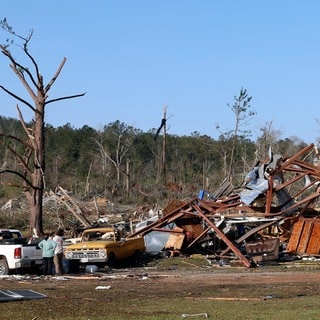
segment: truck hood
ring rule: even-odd
[[[71,250],[90,249],[105,248],[115,243],[113,242],[115,241],[91,241],[87,242],[83,242],[70,245],[69,245],[64,249],[67,251]]]

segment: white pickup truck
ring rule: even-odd
[[[0,275],[6,275],[12,272],[18,272],[24,269],[30,269],[34,268],[39,269],[42,267],[42,252],[36,243],[27,243],[27,239],[23,237],[22,233],[18,230],[10,229],[0,229]]]

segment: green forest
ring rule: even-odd
[[[196,132],[187,137],[160,133],[157,137],[155,128],[145,133],[120,121],[115,121],[104,126],[102,131],[87,126],[77,129],[68,124],[56,128],[50,125],[45,124],[45,193],[61,186],[79,200],[98,196],[115,203],[163,203],[174,198],[184,199],[196,196],[201,189],[212,193],[227,178],[235,188],[240,186],[245,176],[258,160],[266,159],[270,147],[272,152],[290,156],[305,146],[304,142],[297,139],[277,139],[274,132],[265,128],[261,129],[261,136],[255,141],[250,140],[250,131],[234,131],[222,134],[217,140]],[[7,172],[0,176],[0,204],[11,198],[23,193],[20,178]],[[19,147],[15,140],[3,138],[0,148],[0,167],[21,172],[20,164],[12,150]],[[0,116],[0,131],[8,137],[18,137],[22,140],[27,138],[19,120]]]

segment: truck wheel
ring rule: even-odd
[[[69,260],[68,263],[68,272],[66,272],[70,274],[75,273],[79,273],[80,267],[79,262],[75,260]]]
[[[142,252],[139,250],[137,250],[134,252],[133,259],[134,266],[138,266],[137,267],[142,265]]]
[[[110,254],[108,258],[108,262],[107,263],[110,268],[114,268],[116,263],[116,258],[114,253],[113,252],[111,253]]]
[[[5,258],[1,258],[3,259],[0,259],[0,275],[8,275],[9,273],[9,268],[7,262]]]

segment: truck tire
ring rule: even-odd
[[[5,258],[1,258],[0,261],[0,275],[8,275],[9,273],[9,268],[7,262]]]
[[[112,252],[111,252],[108,258],[107,264],[110,268],[114,268],[116,263],[116,257],[114,253]]]
[[[136,250],[134,253],[133,258],[133,262],[135,267],[138,267],[142,265],[142,259],[143,261],[142,257],[143,255],[141,251],[140,250]]]
[[[79,261],[75,260],[68,260],[68,271],[67,273],[71,274],[75,273],[79,273],[80,267]]]

